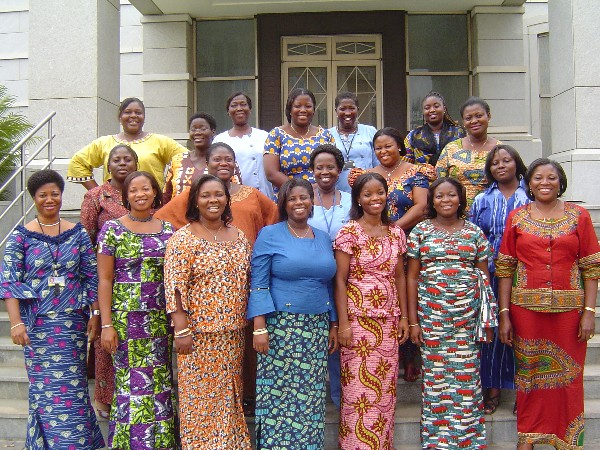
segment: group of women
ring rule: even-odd
[[[563,169],[553,161],[539,158],[526,169],[517,151],[486,134],[491,113],[486,101],[472,97],[460,108],[464,129],[451,119],[440,93],[430,92],[422,102],[424,123],[404,138],[398,130],[358,124],[360,111],[356,95],[342,92],[335,100],[338,125],[328,130],[312,125],[316,101],[310,90],[292,90],[284,110],[288,123],[267,133],[248,125],[252,102],[245,93],[235,93],[225,102],[234,127],[215,138],[216,124],[211,115],[199,112],[190,118],[190,151],[168,138],[143,131],[144,105],[139,99],[125,99],[118,113],[124,132],[96,140],[73,157],[67,178],[89,187],[82,206],[81,226],[59,217],[64,181],[55,171],[44,170],[31,175],[28,186],[37,210],[37,218],[14,231],[7,245],[0,280],[0,298],[5,298],[14,343],[23,345],[30,384],[30,408],[26,448],[98,449],[104,446],[89,395],[86,377],[86,333],[95,350],[96,406],[100,415],[109,418],[108,447],[116,449],[252,448],[244,414],[255,413],[256,446],[260,449],[324,449],[327,373],[333,401],[340,406],[339,445],[342,449],[393,449],[400,354],[408,382],[423,373],[421,440],[423,448],[486,448],[484,413],[493,414],[502,388],[517,388],[518,449],[545,443],[561,448],[583,448],[583,366],[587,341],[594,333],[595,298],[600,270],[600,249],[587,211],[559,199],[568,185]],[[96,187],[92,169],[105,164],[105,183]],[[171,356],[173,346],[177,354],[178,399],[175,394]]]

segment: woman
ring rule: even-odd
[[[355,182],[352,189],[351,221],[342,227],[335,241],[335,253],[337,268],[335,280],[336,303],[339,319],[339,336],[342,371],[342,395],[339,430],[339,445],[341,449],[369,448],[374,450],[394,448],[394,422],[398,368],[398,348],[408,337],[408,326],[404,261],[406,242],[404,231],[391,223],[386,210],[387,183],[378,173],[368,173],[360,176]]]
[[[466,190],[467,201],[466,212],[468,213],[476,195],[483,191],[489,185],[484,171],[485,161],[489,152],[501,142],[494,138],[488,136],[487,132],[491,115],[490,108],[487,102],[477,97],[471,97],[460,107],[460,113],[467,133],[466,137],[452,141],[444,147],[435,166],[438,177],[453,177],[462,183]]]
[[[331,282],[336,270],[329,234],[308,225],[308,219],[312,211],[314,194],[310,183],[302,179],[293,179],[283,184],[279,193],[278,206],[281,222],[262,229],[253,249],[251,288],[248,309],[248,318],[254,318],[253,344],[258,356],[255,432],[257,448],[263,450],[285,448],[291,450],[324,449],[325,384],[328,349],[330,353],[337,349],[337,319],[331,296]]]
[[[430,186],[428,196],[428,219],[415,226],[408,239],[408,311],[411,341],[420,346],[423,362],[423,397],[421,423],[421,444],[423,448],[486,448],[486,434],[479,374],[479,341],[491,342],[496,324],[496,305],[489,285],[488,260],[491,255],[489,244],[479,228],[465,220],[465,191],[460,182],[452,178],[440,178]]]
[[[176,232],[168,244],[165,259],[165,284],[168,312],[173,320],[177,356],[182,449],[251,449],[250,439],[242,408],[242,392],[241,373],[244,344],[244,329],[248,292],[251,246],[242,232],[231,224],[230,194],[224,181],[212,175],[204,175],[192,184],[186,214],[190,223]]]
[[[272,183],[275,194],[289,178],[300,178],[313,182],[314,178],[309,169],[310,154],[318,145],[327,143],[336,144],[329,131],[318,126],[310,125],[315,113],[316,101],[313,93],[309,90],[302,88],[298,88],[291,91],[286,102],[285,113],[288,123],[280,127],[276,127],[269,133],[264,145],[264,154],[263,161],[267,180]]]
[[[260,230],[265,226],[275,223],[279,217],[276,204],[255,188],[231,182],[236,166],[236,155],[232,148],[224,143],[213,143],[207,151],[207,169],[208,173],[221,179],[226,185],[231,198],[231,207],[233,215],[232,224],[241,230],[249,241],[253,245]],[[242,374],[243,378],[243,391],[244,413],[248,416],[254,415],[254,409],[256,385],[256,355],[252,343],[252,333],[253,327],[251,323],[246,326],[244,358]],[[190,196],[188,189],[171,201],[168,205],[164,206],[156,213],[154,217],[171,222],[177,230],[190,222],[185,215]]]
[[[508,217],[496,264],[496,275],[499,279],[500,341],[514,347],[517,367],[516,375],[518,450],[530,450],[536,444],[552,445],[558,448],[583,449],[584,421],[583,372],[587,342],[595,334],[595,309],[600,269],[600,247],[588,212],[580,206],[559,200],[567,188],[567,179],[563,169],[557,162],[541,157],[530,164],[525,177],[530,203],[512,211]]]
[[[340,150],[331,144],[324,144],[317,147],[311,155],[309,166],[313,172],[316,182],[313,186],[313,190],[317,193],[314,203],[313,213],[308,222],[311,226],[328,233],[333,244],[340,228],[348,221],[351,204],[351,194],[335,189],[344,165],[344,158]],[[339,408],[341,391],[340,380],[340,367],[339,352],[337,351],[329,355],[328,362],[328,372],[331,398],[334,404]]]
[[[497,256],[504,231],[507,216],[513,210],[529,202],[524,185],[522,181],[526,171],[526,167],[517,151],[511,146],[503,144],[495,147],[488,155],[485,165],[486,176],[492,183],[490,187],[476,197],[470,212],[470,220],[482,229],[491,246],[495,257],[488,260],[488,267],[491,278],[491,283],[495,298],[498,298],[498,280],[495,276],[494,260]],[[493,415],[500,400],[501,389],[514,389],[514,381],[515,369],[513,350],[500,342],[497,332],[491,344],[483,344],[481,348],[481,381],[484,391],[484,413]],[[516,414],[516,403],[512,411]]]
[[[352,192],[348,180],[348,176],[352,168],[370,169],[378,164],[373,147],[373,137],[377,130],[372,126],[358,123],[359,103],[356,95],[349,92],[341,92],[335,99],[335,109],[338,120],[337,126],[330,128],[329,131],[332,135],[338,148],[343,152],[344,164],[343,170],[340,176],[337,184],[337,188],[348,193]]]
[[[97,246],[97,235],[107,221],[126,215],[127,211],[123,205],[122,196],[123,182],[128,175],[137,170],[138,156],[128,145],[118,144],[109,152],[107,169],[110,174],[110,179],[103,184],[86,192],[81,208],[81,222],[88,233],[94,246]],[[94,396],[98,413],[103,418],[108,419],[114,390],[114,371],[111,355],[105,352],[99,339],[96,339],[90,351],[91,364],[93,364],[95,373],[95,389]]]
[[[161,206],[160,187],[150,173],[136,171],[127,176],[123,184],[123,202],[128,214],[117,219],[106,222],[98,235],[98,268],[99,282],[98,291],[102,321],[101,341],[104,349],[112,355],[115,369],[115,391],[110,414],[109,431],[109,447],[117,449],[176,449],[176,429],[171,361],[172,341],[166,314],[163,280],[163,264],[166,242],[173,234],[172,225],[152,217],[151,211]]]
[[[165,167],[170,163],[174,156],[182,153],[187,150],[171,138],[161,135],[143,131],[145,116],[145,108],[143,102],[137,98],[131,97],[122,101],[119,108],[118,115],[123,131],[117,134],[100,137],[73,155],[68,167],[67,180],[76,183],[80,183],[88,190],[98,186],[94,178],[93,169],[107,166],[109,151],[118,144],[128,145],[136,152],[139,158],[139,168],[152,174],[162,188],[164,181],[164,175]],[[109,178],[109,173],[105,170],[104,181]]]
[[[37,212],[36,218],[23,226],[18,225],[7,242],[0,279],[0,298],[4,299],[11,326],[10,332],[13,343],[23,346],[29,385],[29,412],[25,448],[35,450],[51,448],[95,450],[105,446],[90,400],[86,372],[87,337],[93,341],[99,332],[98,303],[96,299],[97,278],[95,253],[85,229],[79,224],[70,223],[60,217],[64,180],[57,172],[47,169],[32,173],[26,186],[33,199]]]
[[[171,199],[185,190],[190,188],[194,180],[198,179],[206,170],[206,151],[211,144],[217,128],[215,119],[210,115],[204,112],[200,112],[191,116],[189,120],[189,136],[190,140],[193,145],[193,150],[187,151],[174,158],[167,172],[166,181],[163,196],[163,204],[167,204]]]
[[[249,126],[249,121],[252,105],[251,99],[245,92],[236,92],[229,97],[226,102],[226,109],[233,123],[233,128],[214,137],[213,142],[222,142],[231,146],[235,151],[242,178],[245,184],[259,190],[268,197],[273,197],[272,185],[265,176],[263,161],[264,144],[268,135],[266,131]]]
[[[447,144],[465,136],[465,132],[449,114],[445,101],[442,95],[434,91],[430,91],[425,97],[422,102],[423,120],[423,125],[411,130],[405,138],[406,155],[405,157],[409,162],[419,164],[428,164],[435,166],[442,150]]]

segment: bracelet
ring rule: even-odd
[[[94,309],[91,311],[91,315],[94,316],[100,316],[101,314],[99,309]]]
[[[346,332],[347,331],[351,330],[351,327],[349,327],[341,331],[338,331],[338,334],[342,334]]]
[[[509,312],[509,308],[503,308],[499,310],[499,314],[500,314],[506,311],[507,312]]]
[[[339,326],[337,325],[331,325],[332,328],[339,328]]]
[[[261,328],[263,329],[258,329],[253,331],[253,335],[256,336],[266,334],[268,334],[268,330],[265,328]]]
[[[592,307],[586,306],[585,305],[584,310],[585,310],[589,311],[595,314],[596,313],[596,309]]]
[[[187,327],[175,332],[174,331],[174,336],[177,337],[183,335],[187,333],[189,333],[192,331]]]
[[[14,329],[22,325],[26,325],[22,322],[16,324],[12,326],[11,326],[10,330],[12,331]]]
[[[102,325],[101,328],[102,329],[110,328],[114,326],[113,325],[112,323],[110,324]]]
[[[409,324],[409,327],[415,327],[420,325],[417,323],[413,324]]]
[[[401,316],[400,318],[401,320],[404,319],[408,320],[408,317],[406,316]]]
[[[189,332],[186,334],[182,334],[173,336],[177,339],[178,338],[183,338],[188,337],[193,335],[191,334],[193,333]]]

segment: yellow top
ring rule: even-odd
[[[138,169],[150,173],[156,178],[162,190],[164,183],[165,167],[169,164],[174,156],[187,151],[187,149],[169,137],[158,134],[148,133],[144,138],[133,141],[126,141],[118,139],[116,135],[101,136],[74,154],[69,164],[67,174],[67,181],[82,183],[93,179],[93,168],[104,167],[104,182],[108,179],[110,174],[107,169],[108,156],[110,151],[118,144],[128,145],[137,153],[139,160]]]

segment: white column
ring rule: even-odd
[[[489,134],[516,148],[527,163],[541,155],[541,140],[531,134],[530,104],[527,89],[527,70],[525,64],[523,33],[523,7],[495,7],[477,6],[471,11],[472,29],[472,46],[473,88],[474,94],[486,100],[490,105],[492,117],[489,129]]]
[[[569,184],[566,198],[586,202],[586,207],[600,205],[600,130],[596,112],[600,103],[600,42],[597,37],[598,23],[600,23],[600,9],[596,0],[553,0],[548,3],[549,11],[552,126],[552,158],[561,163],[567,173]]]

